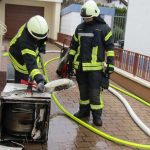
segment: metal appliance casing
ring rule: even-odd
[[[48,93],[39,93],[35,90],[33,90],[33,93],[26,93],[27,85],[12,83],[7,83],[4,89],[1,94],[0,101],[0,141],[24,141],[26,137],[27,138],[28,141],[37,142],[46,142],[48,139],[49,124],[50,108],[51,103],[50,94]],[[9,124],[9,120],[5,121],[6,116],[7,115],[3,114],[10,110],[11,107],[9,106],[16,106],[18,107],[19,105],[24,106],[30,106],[30,105],[35,108],[39,108],[41,107],[45,109],[46,110],[45,112],[44,127],[42,133],[43,133],[41,138],[37,140],[33,140],[30,135],[27,137],[22,136],[19,129],[17,130],[19,131],[17,136],[12,134],[8,134],[6,131],[6,126],[4,123],[4,122],[8,122]],[[11,128],[11,124],[17,124],[17,122],[16,120],[18,119],[15,119],[16,123],[12,122],[13,119],[11,119],[10,123],[7,127],[7,128]],[[19,117],[23,114],[18,115],[16,112],[16,117],[15,115],[14,117],[15,113],[13,113],[12,117],[17,118],[19,115]],[[37,110],[33,108],[34,112],[32,112],[36,115]],[[34,121],[37,118],[33,118]]]

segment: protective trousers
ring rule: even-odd
[[[102,71],[87,71],[85,72],[81,71],[77,71],[76,73],[76,77],[79,88],[80,95],[79,108],[81,112],[87,112],[91,110],[92,112],[93,118],[100,118],[102,114],[103,102],[101,99],[100,93],[101,87],[102,75]]]

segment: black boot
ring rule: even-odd
[[[102,122],[101,118],[93,118],[93,123],[97,126],[102,126]]]
[[[102,115],[102,109],[98,110],[92,110],[93,119],[93,123],[97,126],[102,126],[101,113]]]
[[[80,105],[79,111],[74,114],[75,117],[80,118],[89,117],[90,115],[90,106],[88,105],[82,105],[84,106]]]

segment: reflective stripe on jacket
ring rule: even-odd
[[[74,68],[78,70],[88,71],[101,70],[104,68],[104,64],[105,58],[106,56],[106,63],[114,65],[114,45],[113,40],[112,33],[110,29],[107,24],[103,23],[104,24],[100,24],[99,22],[94,21],[88,24],[84,23],[82,23],[77,27],[75,32],[72,38],[69,55],[75,59],[73,59],[74,67]]]

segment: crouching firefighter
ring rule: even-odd
[[[48,30],[48,25],[46,21],[42,16],[37,15],[32,17],[31,17],[28,22],[21,26],[21,27],[18,32],[15,36],[11,41],[10,43],[9,54],[10,60],[15,70],[15,81],[16,83],[20,83],[22,79],[24,80],[28,80],[29,76],[33,79],[31,80],[35,80],[37,84],[37,88],[39,92],[43,92],[45,87],[44,86],[45,80],[39,69],[40,57],[39,52],[44,53],[45,51],[45,46],[48,34],[49,28]]]
[[[100,11],[97,5],[93,0],[88,0],[81,8],[81,15],[83,19],[83,23],[79,24],[75,31],[74,35],[73,35],[70,47],[69,56],[69,70],[67,71],[72,72],[73,67],[76,71],[76,79],[78,84],[80,95],[79,107],[79,111],[73,115],[77,117],[77,118],[81,118],[86,117],[90,115],[90,110],[91,110],[93,118],[93,123],[97,126],[102,126],[102,122],[101,117],[102,113],[103,103],[100,97],[101,93],[101,85],[103,76],[105,56],[106,56],[106,62],[107,66],[106,71],[109,74],[113,72],[114,70],[114,47],[112,33],[110,28],[100,16]]]

